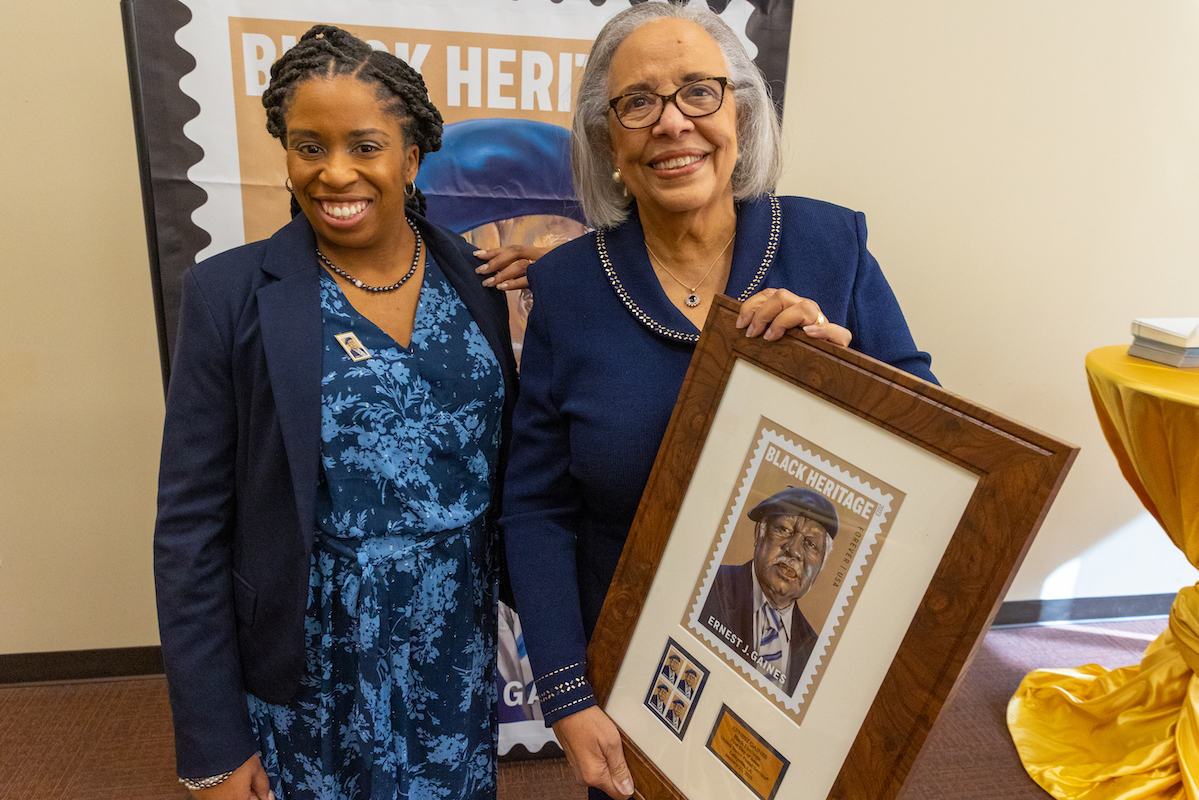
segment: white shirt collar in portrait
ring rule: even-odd
[[[751,564],[753,579],[752,584],[754,608],[753,621],[755,650],[758,643],[762,641],[767,632],[769,624],[763,605],[766,599],[759,584],[755,566]],[[785,610],[774,609],[782,621],[780,635],[783,645],[781,659],[774,662],[774,666],[785,674],[789,666],[790,647],[789,646],[792,618],[796,608],[796,604],[793,600]]]

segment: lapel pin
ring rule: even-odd
[[[347,332],[334,335],[336,339],[351,359],[356,362],[371,358],[371,354],[362,344],[353,332]]]

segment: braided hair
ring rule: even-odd
[[[377,96],[388,113],[399,119],[406,146],[414,144],[418,147],[418,163],[422,163],[426,153],[440,150],[443,121],[441,114],[429,98],[422,76],[404,61],[384,51],[379,51],[346,31],[330,25],[315,25],[271,66],[271,81],[261,97],[267,116],[266,130],[286,147],[286,118],[289,106],[299,85],[314,78],[350,75],[365,83],[375,83]],[[423,215],[425,208],[424,196],[416,189],[415,196],[408,199],[406,207]],[[299,213],[298,201],[292,196],[292,216]]]

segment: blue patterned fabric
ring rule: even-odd
[[[317,500],[317,541],[314,549],[306,624],[307,670],[298,696],[287,705],[272,705],[250,696],[250,710],[266,769],[277,800],[478,799],[495,797],[496,720],[495,651],[497,572],[490,533],[484,524],[498,452],[503,383],[498,362],[467,310],[429,256],[411,342],[405,349],[353,309],[331,276],[321,277],[324,352],[322,388],[322,477]],[[372,357],[354,362],[335,336],[351,331]]]

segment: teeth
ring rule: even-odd
[[[362,212],[365,208],[367,204],[364,200],[353,203],[335,203],[321,202],[322,208],[328,215],[337,218],[347,218],[352,217]]]
[[[652,164],[653,168],[658,169],[675,169],[683,167],[701,160],[702,156],[687,156],[669,159]]]

